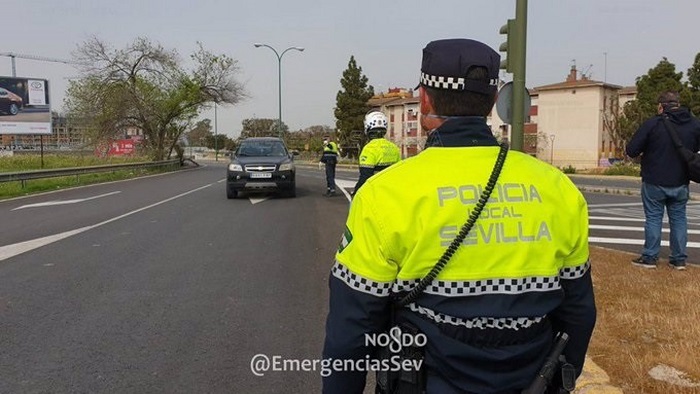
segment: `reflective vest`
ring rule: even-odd
[[[417,156],[403,161],[372,177],[364,187],[368,188],[353,201],[347,222],[346,235],[335,259],[350,271],[377,282],[410,281],[422,278],[436,262],[462,226],[478,200],[495,162],[497,147],[430,148]],[[468,281],[491,279],[518,278],[529,280],[538,277],[556,277],[561,269],[581,269],[588,260],[588,223],[586,203],[581,193],[561,171],[523,153],[511,150],[494,190],[480,217],[458,251],[439,276],[443,280]]]
[[[372,168],[376,170],[381,170],[401,160],[400,150],[395,144],[383,138],[376,138],[369,141],[363,148],[360,155],[359,163],[360,167]]]
[[[331,141],[326,144],[324,144],[323,149],[324,154],[329,153],[335,154],[337,155],[339,151],[338,146],[335,142]]]
[[[595,319],[595,308],[588,256],[588,218],[586,201],[573,183],[559,170],[524,153],[511,151],[491,196],[475,225],[438,276],[414,302],[396,311],[396,322],[409,322],[427,336],[425,363],[428,369],[428,392],[521,392],[539,371],[555,331],[567,332],[571,337],[564,354],[580,374]],[[483,118],[462,117],[448,120],[432,134],[434,141],[420,154],[395,164],[371,177],[353,200],[329,282],[331,298],[323,357],[342,358],[371,357],[373,350],[362,341],[363,334],[386,331],[392,293],[410,291],[433,268],[474,209],[492,171],[499,148]],[[356,375],[335,373],[324,380],[324,389],[334,387],[356,387],[359,393],[365,382]]]

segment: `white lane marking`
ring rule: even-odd
[[[58,234],[35,239],[14,244],[0,247],[0,262],[6,259],[49,244],[69,237],[73,235],[81,233],[92,228],[94,226],[88,226]]]
[[[633,231],[644,232],[644,227],[617,226],[603,225],[589,225],[589,229],[610,230]],[[689,234],[700,234],[700,230],[692,230],[688,229],[687,232]],[[671,229],[662,228],[662,232],[669,233]]]
[[[96,199],[116,194],[121,193],[121,191],[115,191],[95,196],[80,199],[64,200],[58,200],[32,204],[25,205],[12,209],[12,211],[29,208],[42,207],[50,206],[63,205],[74,204]]]
[[[622,244],[629,245],[644,245],[644,240],[635,239],[617,238],[595,237],[589,237],[589,242],[592,243]],[[688,242],[687,245],[688,248],[700,248],[700,242]],[[661,240],[661,246],[669,246],[669,241],[665,241]]]
[[[204,189],[213,185],[209,184],[204,186],[185,192],[155,203],[126,213],[93,225],[80,228],[53,235],[13,244],[0,247],[0,262],[9,258],[55,242],[83,232],[121,219],[154,207],[161,205],[179,198]]]
[[[270,198],[269,196],[267,197],[249,197],[250,202],[254,205],[255,204],[262,202]]]
[[[589,209],[590,208],[596,208],[615,207],[622,207],[637,206],[642,207],[642,203],[640,202],[636,202],[634,203],[614,203],[594,204],[588,204]]]
[[[340,179],[335,179],[335,183],[343,193],[346,197],[349,202],[352,200],[350,195],[347,191],[346,188],[354,188],[356,181],[352,181]]]
[[[270,196],[269,196],[261,198],[262,197],[249,197],[250,202],[254,205],[264,201],[270,198]],[[223,179],[218,181],[216,182],[218,183],[222,183],[226,181],[226,178]]]
[[[589,220],[600,220],[621,221],[641,222],[645,222],[646,220],[642,218],[625,218],[621,217],[601,216],[591,216],[590,215]]]

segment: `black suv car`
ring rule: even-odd
[[[290,153],[281,138],[265,137],[255,137],[243,140],[237,150],[232,154],[230,163],[227,169],[227,177],[226,192],[229,199],[237,198],[239,192],[243,190],[274,191],[289,197],[296,197],[294,156],[297,152]]]

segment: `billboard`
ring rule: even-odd
[[[52,134],[49,96],[49,87],[48,80],[37,78],[26,78],[4,77],[0,76],[0,134]]]

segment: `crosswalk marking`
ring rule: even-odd
[[[593,204],[589,205],[589,242],[593,244],[644,245],[644,224],[646,220],[641,202],[635,203],[621,203]],[[688,237],[700,235],[700,230],[696,229],[700,226],[700,203],[688,203],[687,210]],[[665,214],[662,223],[662,233],[666,234],[670,233],[668,218]],[[618,237],[600,237],[598,231],[619,232]],[[689,240],[687,248],[700,248],[700,242]],[[670,243],[666,240],[662,240],[661,245],[667,247]]]

